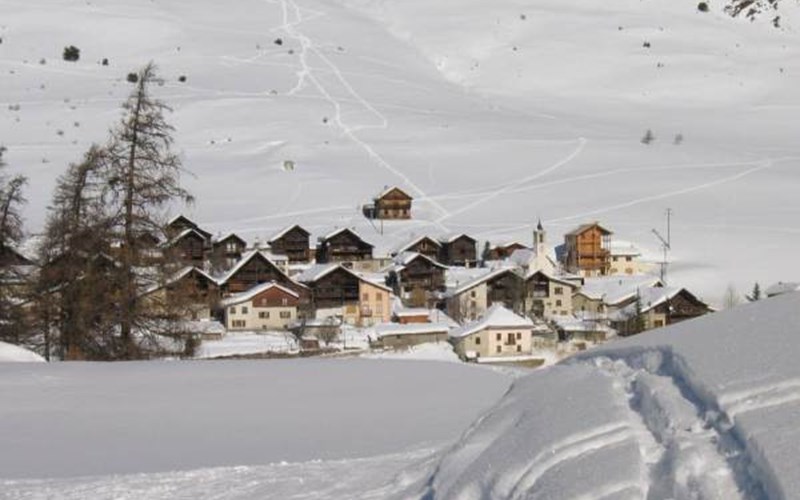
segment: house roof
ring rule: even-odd
[[[477,243],[477,240],[470,236],[465,233],[448,233],[450,234],[445,234],[438,237],[439,242],[444,243],[451,243],[460,238],[463,237],[467,238]]]
[[[256,249],[255,250],[251,250],[244,254],[241,259],[237,262],[235,266],[221,276],[216,280],[219,285],[223,285],[253,258],[260,257],[267,261],[283,276],[289,281],[297,284],[297,285],[305,288],[305,285],[298,283],[283,272],[280,267],[275,264],[266,252]]]
[[[551,281],[567,286],[571,288],[579,288],[578,284],[559,277],[553,275],[542,270],[536,270],[526,276],[526,280],[531,280],[535,275],[540,275]]]
[[[603,233],[608,235],[613,234],[613,232],[600,225],[597,221],[589,223],[583,224],[574,229],[566,234],[566,236],[575,236],[581,234],[587,230],[596,227]]]
[[[390,269],[399,272],[415,260],[422,259],[427,261],[434,266],[443,269],[447,269],[448,267],[425,255],[415,252],[404,252],[394,257],[392,266],[391,264]]]
[[[577,293],[592,300],[601,300],[608,305],[615,305],[635,297],[638,291],[653,287],[662,286],[663,284],[659,278],[647,275],[621,275],[617,276],[591,277],[584,278],[584,284]]]
[[[167,227],[169,227],[180,221],[183,221],[191,227],[199,231],[203,235],[207,238],[211,238],[212,234],[200,228],[199,225],[184,215],[183,214],[179,214],[170,219],[167,223]]]
[[[672,299],[681,294],[688,294],[689,297],[700,303],[704,303],[686,289],[681,287],[666,287],[660,287],[648,288],[640,290],[639,293],[641,308],[641,312],[645,313],[658,306]],[[612,315],[611,320],[623,320],[631,317],[635,315],[637,305],[634,303],[623,308]]]
[[[493,304],[479,319],[451,332],[450,336],[454,338],[463,338],[489,328],[525,328],[534,329],[534,324],[532,320],[518,315],[506,308],[501,304]]]
[[[800,291],[800,282],[778,282],[766,288],[767,289],[763,292],[769,297],[797,291]]]
[[[392,255],[396,255],[402,253],[406,251],[411,247],[426,239],[430,240],[431,242],[440,247],[441,247],[441,243],[436,239],[432,237],[425,235],[421,235],[404,242],[397,246],[391,251]]]
[[[162,244],[163,247],[168,248],[173,246],[186,237],[191,234],[195,234],[203,240],[206,241],[208,238],[206,233],[202,232],[196,228],[187,228],[182,231],[174,237],[167,241]]]
[[[373,200],[377,200],[382,198],[394,191],[397,191],[409,199],[413,199],[407,192],[395,186],[391,186],[384,188]]]
[[[631,242],[622,240],[612,240],[609,245],[608,248],[610,255],[615,256],[631,256],[633,257],[641,255],[641,251]]]
[[[375,247],[373,245],[362,238],[356,231],[348,227],[344,227],[333,230],[320,238],[323,240],[328,240],[344,232],[349,232],[361,241],[371,247]]]
[[[394,335],[403,335],[440,334],[448,334],[451,328],[445,323],[413,323],[409,324],[383,323],[375,327],[376,334],[378,338]]]
[[[247,245],[247,242],[242,238],[235,233],[231,232],[215,240],[214,243],[216,245],[223,243],[228,240],[230,239],[234,239],[243,244],[243,245]]]
[[[391,293],[392,290],[384,284],[378,282],[365,275],[353,271],[345,267],[338,263],[329,263],[327,264],[316,264],[312,265],[294,277],[296,281],[303,283],[313,283],[321,279],[335,271],[340,269],[360,281],[382,289]]]
[[[298,224],[294,224],[286,227],[282,229],[273,235],[268,241],[268,243],[272,243],[286,235],[288,233],[296,228],[300,230],[309,235],[310,235],[310,232],[303,228]]]
[[[299,298],[299,294],[273,281],[260,284],[244,292],[232,295],[220,302],[222,307],[227,307],[250,301],[251,300],[258,295],[268,290],[275,288],[296,298]]]
[[[514,269],[510,267],[498,267],[500,268],[493,269],[483,274],[474,277],[468,281],[458,285],[447,294],[450,296],[456,296],[468,291],[473,288],[489,281],[506,273],[513,273]]]
[[[151,285],[144,289],[141,295],[146,295],[178,282],[190,274],[196,273],[210,282],[214,284],[218,284],[216,279],[213,278],[210,274],[195,266],[185,266],[168,277],[164,283],[158,283]]]

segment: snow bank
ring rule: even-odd
[[[304,360],[24,364],[0,364],[0,478],[49,478],[159,472],[286,462],[354,459],[436,447],[452,440],[509,387],[509,377],[461,364],[358,359]]]
[[[457,443],[419,484],[404,494],[456,499],[503,498],[684,498],[703,499],[770,498],[781,499],[800,498],[800,435],[795,426],[800,413],[800,335],[800,293],[748,305],[650,333],[612,343],[516,381],[509,394]]]
[[[37,354],[31,351],[21,347],[0,341],[0,362],[45,362],[44,358]]]
[[[410,347],[406,349],[379,351],[375,351],[362,355],[362,357],[374,359],[398,359],[461,362],[453,350],[452,345],[446,342],[439,343],[426,343]]]

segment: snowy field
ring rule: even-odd
[[[199,201],[187,212],[214,233],[234,230],[251,241],[263,240],[288,223],[301,223],[317,234],[345,225],[356,227],[380,249],[389,248],[413,234],[466,231],[483,240],[529,239],[537,218],[542,217],[553,245],[577,223],[599,218],[622,239],[635,241],[657,256],[658,244],[650,229],[664,230],[664,209],[674,208],[672,276],[675,282],[698,290],[707,300],[718,301],[731,281],[743,292],[757,280],[764,283],[787,279],[785,265],[800,242],[797,197],[800,155],[796,140],[800,65],[799,10],[793,2],[781,3],[781,30],[772,27],[767,16],[754,22],[730,19],[714,1],[709,13],[698,12],[696,0],[606,1],[600,7],[595,0],[544,0],[528,5],[512,0],[379,1],[375,0],[238,0],[234,7],[216,2],[180,0],[77,2],[70,0],[5,1],[0,4],[0,89],[3,95],[0,135],[11,168],[29,175],[29,229],[41,227],[54,179],[94,141],[103,141],[130,87],[124,76],[153,59],[166,81],[156,93],[174,107],[177,145],[191,173],[184,179]],[[383,237],[360,216],[359,205],[391,183],[415,195],[414,221],[385,225]],[[79,46],[82,58],[73,64],[60,59],[64,45]],[[647,147],[639,141],[649,128],[657,139]],[[294,161],[294,171],[283,170],[284,161]]]
[[[412,469],[454,438],[506,391],[511,379],[497,372],[455,363],[349,359],[345,360],[233,361],[99,363],[0,363],[0,498],[344,498],[389,484],[403,484],[402,471]]]

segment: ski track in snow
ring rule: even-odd
[[[759,471],[737,432],[731,411],[740,411],[736,404],[762,398],[753,408],[800,400],[800,380],[734,393],[727,396],[728,404],[706,400],[694,391],[689,380],[684,377],[681,361],[669,349],[649,350],[619,358],[598,357],[576,362],[582,364],[587,363],[604,373],[620,381],[629,400],[632,421],[641,421],[649,431],[656,446],[655,450],[648,450],[652,445],[641,443],[642,457],[649,469],[649,485],[646,499],[653,500],[666,498],[702,500],[721,499],[763,500],[767,498],[762,480],[767,476],[763,471]]]
[[[374,149],[370,144],[358,137],[357,131],[369,129],[388,129],[388,119],[356,91],[336,65],[316,47],[310,38],[298,30],[297,26],[309,20],[324,15],[324,13],[303,9],[293,0],[279,0],[283,15],[283,24],[278,28],[301,44],[298,58],[302,68],[297,72],[298,80],[294,87],[287,94],[293,96],[305,87],[308,80],[317,89],[334,108],[335,113],[333,121],[349,139],[366,152],[373,161],[396,176],[420,198],[428,199],[429,203],[445,217],[450,213],[441,205],[430,197],[404,173],[389,162]],[[339,99],[335,98],[316,76],[308,60],[311,53],[328,67],[343,88],[366,110],[378,119],[378,124],[350,125],[343,120],[342,111],[342,104]],[[447,231],[447,227],[439,221],[433,221],[441,230]],[[312,12],[312,17],[303,16],[304,11]],[[294,14],[294,20],[291,19],[290,9]]]

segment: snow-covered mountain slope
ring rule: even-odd
[[[3,97],[0,132],[10,166],[30,175],[28,219],[32,230],[41,226],[54,178],[94,141],[102,141],[130,87],[125,74],[153,59],[167,81],[156,93],[174,107],[177,142],[190,172],[184,179],[199,201],[188,213],[213,232],[237,231],[252,241],[297,221],[318,234],[336,226],[355,226],[382,249],[392,247],[412,234],[460,230],[493,242],[514,238],[527,241],[538,217],[543,218],[553,244],[578,222],[599,218],[622,238],[658,250],[651,228],[663,229],[664,209],[674,208],[672,277],[715,300],[731,281],[741,288],[785,278],[785,263],[798,245],[796,190],[800,153],[796,145],[796,116],[800,94],[794,78],[800,70],[797,5],[781,4],[782,28],[731,18],[713,1],[710,12],[700,13],[694,0],[607,0],[544,0],[531,5],[513,0],[380,1],[376,0],[238,0],[234,6],[203,0],[80,2],[69,0],[8,1],[0,4],[0,87]],[[360,216],[359,205],[391,183],[415,195],[414,221],[384,224],[383,235]],[[60,52],[69,44],[82,49],[78,62],[63,62]],[[649,128],[657,138],[648,147],[639,141]],[[284,161],[294,161],[294,170],[284,170]]]
[[[738,308],[612,344],[555,367],[518,380],[496,408],[480,419],[439,463],[434,465],[422,485],[411,489],[411,497],[467,499],[492,498],[522,498],[555,499],[570,498],[783,499],[800,498],[800,432],[795,425],[800,414],[800,365],[796,362],[800,346],[800,294],[791,294]]]

